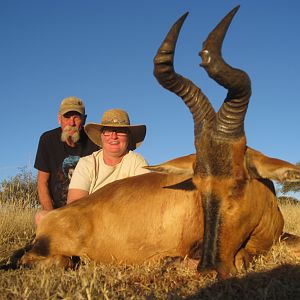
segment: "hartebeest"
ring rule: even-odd
[[[202,65],[210,77],[229,91],[221,109],[216,113],[209,101],[197,86],[187,79],[174,72],[173,59],[176,44],[180,29],[187,15],[183,15],[172,27],[159,49],[154,60],[154,74],[161,85],[181,97],[191,112],[194,120],[194,126],[196,154],[176,159],[157,166],[149,167],[154,172],[117,181],[107,185],[91,195],[64,207],[53,211],[46,216],[38,227],[32,249],[21,258],[21,264],[32,264],[38,261],[45,264],[61,263],[67,264],[70,256],[87,257],[98,262],[110,262],[114,260],[129,263],[138,263],[167,256],[179,256],[199,259],[198,270],[215,270],[222,276],[233,274],[245,264],[252,256],[269,250],[274,241],[279,240],[284,224],[282,215],[278,207],[273,185],[271,180],[288,181],[300,180],[300,168],[284,161],[267,157],[257,151],[247,147],[244,129],[244,119],[251,93],[251,83],[247,74],[226,64],[221,55],[222,42],[238,6],[225,17],[209,35],[201,50]]]

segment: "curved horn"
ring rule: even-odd
[[[181,97],[193,115],[194,123],[195,141],[200,134],[201,125],[204,120],[210,121],[215,118],[215,112],[208,99],[196,85],[191,81],[178,74],[175,72],[173,63],[176,43],[178,38],[181,27],[188,14],[189,13],[184,13],[172,27],[158,50],[154,60],[154,75],[160,84],[165,88]]]
[[[224,61],[222,57],[221,50],[224,38],[234,16],[240,7],[237,6],[225,16],[222,20],[209,35],[203,45],[202,51],[200,53],[202,60],[201,66],[203,66],[210,77],[228,90],[227,96],[222,106],[217,114],[216,127],[217,134],[221,135],[227,138],[236,138],[244,136],[244,120],[250,96],[251,96],[251,82],[247,74],[241,70],[233,68]]]

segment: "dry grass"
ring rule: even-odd
[[[10,255],[12,251],[17,249],[25,245],[30,239],[34,234],[34,227],[33,218],[35,210],[31,208],[24,208],[23,205],[19,206],[19,205],[15,203],[9,204],[5,202],[0,202],[0,240],[1,244],[0,249],[0,260]]]
[[[183,299],[300,299],[300,260],[292,256],[284,244],[280,244],[273,247],[267,256],[260,256],[247,272],[231,279],[218,282],[215,278],[198,274],[178,263],[168,264],[162,262],[150,267],[146,264],[141,266],[121,265],[97,265],[92,262],[85,262],[76,270],[67,270],[53,269],[49,271],[38,269],[24,269],[0,271],[0,299]],[[25,209],[15,204],[0,203],[1,207],[0,214],[0,239],[1,243],[0,250],[0,260],[5,260],[15,250],[22,246],[32,237],[34,230],[33,220],[34,208]],[[300,211],[300,204],[287,204],[281,205],[286,222],[286,230],[292,233],[300,235],[300,222],[298,218]]]

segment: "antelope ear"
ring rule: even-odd
[[[189,155],[177,158],[158,165],[143,167],[145,168],[152,171],[160,173],[171,174],[184,175],[193,176],[193,166],[195,159],[195,154],[190,154],[192,155]]]
[[[300,182],[300,167],[279,159],[273,158],[266,156],[260,152],[250,148],[247,148],[246,153],[246,163],[249,173],[252,178],[265,178],[276,181],[281,182]]]

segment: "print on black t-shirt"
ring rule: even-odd
[[[74,170],[80,158],[80,156],[75,156],[71,155],[71,156],[66,157],[63,161],[61,168],[58,171],[56,176],[57,178],[57,184],[55,187],[55,192],[59,197],[58,196],[59,201],[56,205],[59,207],[66,205],[68,189],[69,184]]]

